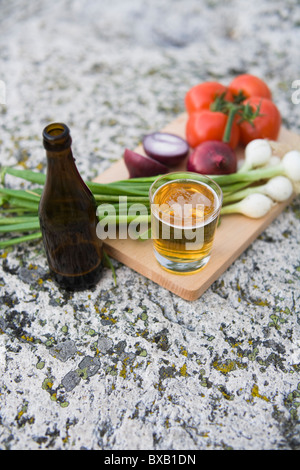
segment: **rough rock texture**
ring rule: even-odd
[[[0,449],[108,449],[192,450],[215,449],[300,449],[300,366],[299,297],[300,257],[299,252],[300,208],[298,197],[197,301],[188,303],[113,260],[118,279],[115,287],[111,270],[106,267],[99,286],[89,292],[69,294],[59,290],[50,280],[41,243],[32,243],[0,252]],[[0,105],[0,163],[45,170],[45,157],[41,142],[41,131],[46,123],[55,120],[67,122],[72,130],[74,152],[79,170],[85,178],[92,178],[120,158],[125,147],[134,148],[146,132],[160,129],[184,110],[183,97],[189,87],[203,80],[215,79],[228,83],[237,73],[250,72],[267,80],[282,114],[284,125],[300,133],[300,104],[292,102],[293,82],[299,78],[300,9],[298,0],[225,1],[169,0],[96,2],[91,0],[27,2],[23,0],[0,0],[0,78],[6,85],[6,105]],[[17,187],[16,179],[10,179],[12,187]]]

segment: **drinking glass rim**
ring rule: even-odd
[[[156,189],[152,196],[152,190],[155,184],[164,179],[170,177],[170,180],[165,182],[164,184],[168,184],[174,182],[182,180],[183,181],[193,181],[197,183],[206,183],[209,187],[216,195],[219,204],[209,216],[208,219],[214,219],[215,217],[221,209],[223,200],[223,193],[221,188],[217,182],[216,182],[210,177],[206,175],[198,173],[186,171],[175,171],[177,172],[172,172],[161,175],[152,183],[149,189],[149,198],[151,206],[154,204],[154,197],[156,193],[159,188]],[[193,179],[193,177],[197,178],[201,178],[207,181],[204,181]],[[210,187],[210,183],[214,185],[216,189]],[[216,190],[217,188],[219,195]]]

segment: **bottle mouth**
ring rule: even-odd
[[[45,149],[51,150],[58,151],[62,150],[68,147],[70,147],[72,140],[71,141],[70,131],[67,125],[63,123],[51,123],[44,128],[43,133],[43,141]]]

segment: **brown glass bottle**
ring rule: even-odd
[[[67,290],[84,290],[92,287],[100,280],[102,268],[102,243],[95,232],[98,221],[96,214],[96,204],[93,195],[82,179],[77,169],[71,148],[72,141],[68,127],[62,123],[52,123],[43,130],[43,142],[47,158],[47,174],[46,181],[39,205],[39,217],[45,250],[51,275],[58,285]]]

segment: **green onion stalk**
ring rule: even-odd
[[[46,174],[26,169],[19,169],[12,167],[3,167],[0,176],[0,249],[26,242],[42,239],[39,223],[38,212],[39,202],[46,179]],[[274,201],[272,194],[278,195],[279,189],[273,184],[271,189],[267,184],[268,180],[274,180],[279,176],[289,180],[291,188],[285,181],[285,195],[273,203],[289,198],[294,190],[300,186],[300,151],[292,150],[285,155],[277,165],[260,167],[225,175],[209,175],[212,179],[220,185],[223,193],[223,206],[220,214],[243,213],[243,207],[248,206],[243,215],[251,217],[262,217],[261,211],[255,211],[255,205],[259,204],[253,194],[261,193],[264,197]],[[95,197],[97,205],[102,209],[97,212],[99,220],[105,216],[107,222],[114,222],[118,225],[128,224],[138,217],[138,221],[150,224],[150,214],[149,191],[151,185],[158,176],[125,179],[110,183],[98,183],[90,181],[85,181]],[[34,189],[12,189],[5,186],[5,175],[10,175],[34,184]],[[132,216],[129,208],[136,208],[140,203],[147,212]],[[113,214],[105,214],[105,205],[112,206],[115,210]],[[141,239],[151,236],[151,231],[148,227],[147,236],[142,234]],[[264,205],[269,211],[274,204],[269,203]],[[249,208],[249,204],[253,204],[254,210]],[[2,239],[6,234],[10,238]],[[246,199],[246,204],[240,203]]]

